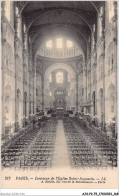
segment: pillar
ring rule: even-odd
[[[14,45],[14,52],[15,66],[15,131],[17,131],[17,119],[18,121],[17,116],[17,49],[18,35],[18,17],[19,17],[18,13],[15,12],[15,30]]]
[[[36,113],[36,66],[33,66],[33,113]]]
[[[44,110],[44,77],[45,76],[41,75],[41,83],[42,95],[42,110]]]
[[[101,34],[103,45],[102,46],[102,50],[103,64],[103,113],[100,115],[104,115],[103,116],[102,120],[103,119],[102,125],[104,130],[105,126],[105,63],[106,65],[105,58],[105,37],[104,33],[105,25],[105,5],[103,2],[103,4],[100,11],[101,26]]]
[[[2,83],[1,88],[2,88],[1,90],[2,94],[1,98],[2,102],[2,124],[1,133],[3,137],[5,134],[5,121],[4,117],[5,117],[4,111],[5,91],[4,92],[5,88],[5,84],[4,86],[5,81],[4,74],[4,66],[5,68],[4,61],[4,46],[6,42],[5,29],[4,30],[5,24],[4,26],[5,22],[5,18],[4,20],[5,14],[5,3],[3,0],[1,4],[2,9],[1,16],[1,36],[2,46],[1,50],[2,54],[1,55],[2,59],[1,63],[2,61],[1,67]]]
[[[114,36],[113,40],[115,44],[115,52],[114,50],[115,54],[115,62],[116,60],[115,67],[115,71],[116,75],[115,80],[116,96],[116,107],[117,109],[117,81],[118,83],[117,76],[117,6],[118,8],[117,3],[116,1],[112,2],[114,3],[114,16],[113,20],[114,32]],[[117,123],[118,125],[117,120],[117,116],[118,114],[116,109],[116,117],[115,130],[115,137],[117,137]]]
[[[77,72],[76,74],[76,112],[78,112],[78,78],[79,74]]]

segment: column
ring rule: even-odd
[[[77,72],[76,74],[76,112],[78,112],[78,78],[79,74]]]
[[[3,137],[5,134],[5,121],[4,116],[5,118],[4,110],[5,92],[4,93],[5,88],[4,83],[5,83],[4,72],[5,65],[4,64],[4,46],[6,42],[5,29],[5,23],[4,19],[5,15],[5,2],[2,2],[1,5],[2,9],[1,18],[1,31],[2,29],[1,34],[2,46],[1,50],[2,54],[1,55],[2,59],[1,63],[2,62],[1,66],[2,82],[1,88],[3,89],[1,89],[2,95],[1,93],[2,107],[2,126],[1,133]]]
[[[41,78],[41,82],[42,94],[42,110],[44,110],[44,77],[42,72]]]
[[[105,127],[105,53],[102,54],[103,58],[103,115],[102,113],[103,117],[103,130]],[[104,42],[103,44],[105,44]]]
[[[31,103],[30,90],[30,79],[29,81],[29,117],[31,113]],[[28,72],[29,74],[29,78],[30,78],[31,72],[31,68],[29,63],[29,68]]]
[[[19,15],[18,10],[15,10],[15,26],[14,31],[15,29],[14,45],[14,52],[15,66],[15,130],[16,132],[18,127],[17,126],[17,119],[18,121],[17,116],[17,49],[18,35],[18,21]]]
[[[87,63],[85,63],[85,73],[84,71],[85,75],[86,82],[85,86],[85,90],[86,90],[85,94],[86,98],[85,96],[86,101],[85,99],[86,103],[87,103]]]
[[[105,38],[104,34],[105,24],[105,5],[103,2],[103,6],[102,6],[100,11],[101,25],[101,34],[103,42],[102,52],[103,62],[103,113],[100,115],[104,115],[102,116],[103,122],[102,121],[103,124],[103,130],[105,126]]]
[[[115,59],[116,63],[115,61],[115,66],[114,70],[116,74],[115,81],[116,95],[116,109],[117,107],[117,80],[118,82],[117,77],[117,6],[118,8],[117,3],[116,1],[112,2],[114,3],[114,16],[113,20],[114,32],[114,36],[113,40],[115,44],[115,52],[114,50],[115,55]],[[116,117],[115,132],[115,137],[117,137],[117,115],[118,115],[116,110]]]
[[[33,66],[33,113],[37,112],[36,111],[36,66]]]
[[[95,107],[94,105],[95,109],[94,114],[95,116],[97,113],[97,81],[96,74],[97,60],[97,55],[96,51],[97,53],[96,46],[96,35],[95,24],[93,27],[93,59],[94,57],[93,66],[93,73],[95,70]]]
[[[31,87],[31,82],[30,84],[32,73],[32,68],[33,64],[32,55],[32,48],[30,42],[29,44],[29,49],[28,47],[29,52],[28,57],[28,71],[29,81],[28,86],[29,90],[28,88],[29,94],[29,101],[28,99],[29,105],[29,118],[31,113],[32,113],[32,108],[31,110],[32,103],[31,105],[32,101]],[[31,97],[30,95],[31,93]]]

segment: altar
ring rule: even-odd
[[[63,118],[64,116],[64,108],[60,107],[56,108],[56,114],[58,118]]]

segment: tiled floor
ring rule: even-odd
[[[54,152],[53,163],[52,167],[55,168],[63,168],[61,167],[65,168],[66,166],[66,168],[70,167],[70,163],[69,161],[67,148],[65,136],[63,124],[63,121],[62,120],[58,120],[57,128],[56,132],[57,130],[56,136],[56,140]]]

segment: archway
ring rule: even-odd
[[[107,94],[108,108],[108,117],[109,121],[113,120],[114,117],[115,119],[116,113],[116,106],[115,108],[116,104],[116,90],[114,84],[110,84],[108,88]]]
[[[44,77],[44,106],[45,108],[49,108],[49,107],[53,106],[53,103],[56,96],[58,101],[59,100],[59,96],[61,97],[61,101],[57,102],[58,103],[63,103],[63,96],[65,93],[65,99],[64,104],[66,104],[65,109],[70,107],[71,108],[75,108],[76,106],[75,100],[76,98],[76,88],[75,73],[74,71],[69,65],[61,63],[57,63],[52,65],[46,70]],[[56,74],[56,76],[55,77],[59,75],[60,74],[60,81],[58,85],[56,85],[52,84],[53,86],[54,91],[52,93],[51,91],[51,76],[52,74]],[[69,85],[68,89],[66,85],[64,92],[63,89],[60,87],[62,86],[61,83],[63,80],[63,74],[60,73],[64,73],[65,75],[65,82],[67,77],[67,84],[69,84]],[[70,77],[70,81],[69,79]],[[69,91],[68,90],[69,87]]]
[[[13,107],[12,96],[12,89],[10,85],[8,83],[5,88],[5,98],[4,113],[5,111],[4,115],[5,129],[5,135],[10,134],[11,130],[11,129],[12,123],[11,125],[13,118],[12,112],[13,108],[12,105]]]

